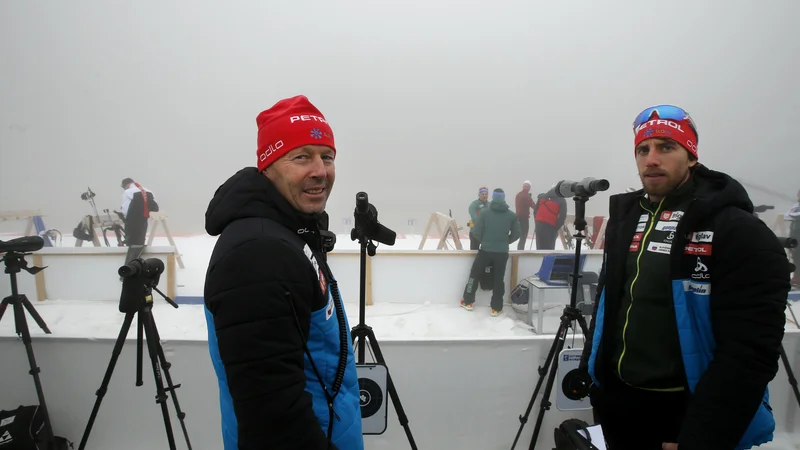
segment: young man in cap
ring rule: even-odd
[[[336,282],[326,261],[326,253],[333,248],[325,207],[335,180],[335,150],[333,130],[321,112],[302,95],[280,101],[258,115],[257,166],[239,170],[217,189],[206,213],[206,230],[210,235],[219,236],[208,266],[204,292],[211,359],[219,381],[224,450],[265,448],[276,449],[321,449],[363,450],[359,389],[349,326]]]
[[[474,227],[482,211],[488,204],[488,188],[484,186],[479,188],[478,194],[478,198],[471,202],[468,209],[470,217],[468,224],[469,228],[470,250],[478,250],[480,247],[480,243],[475,236],[473,232]]]
[[[520,225],[520,238],[517,247],[518,250],[524,250],[530,227],[530,210],[536,206],[532,198],[530,181],[526,180],[523,183],[522,190],[516,194],[515,201],[515,210],[518,221]]]
[[[503,190],[499,188],[493,191],[492,200],[487,208],[480,214],[474,228],[474,233],[480,244],[480,248],[474,260],[460,305],[469,311],[473,311],[473,305],[480,278],[487,266],[492,266],[493,281],[492,285],[491,312],[492,316],[498,316],[502,311],[505,291],[504,278],[506,266],[509,254],[509,246],[520,237],[520,226],[515,213],[511,211],[505,200],[505,195]]]
[[[634,122],[634,153],[643,190],[611,196],[598,297],[582,362],[593,380],[591,401],[610,449],[657,449],[704,450],[745,448],[771,441],[775,424],[769,405],[767,385],[777,373],[789,287],[789,268],[786,255],[774,233],[753,214],[753,205],[742,185],[728,175],[708,169],[698,162],[697,130],[688,114],[678,107],[663,105],[644,110]]]

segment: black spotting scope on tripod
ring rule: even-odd
[[[585,202],[598,192],[607,190],[609,186],[608,181],[603,179],[585,178],[579,182],[565,180],[557,182],[551,191],[557,196],[564,198],[572,197],[575,203],[575,217],[574,224],[576,231],[573,236],[576,240],[574,265],[572,275],[572,286],[569,305],[564,308],[555,337],[544,364],[538,368],[539,378],[524,415],[519,416],[520,426],[512,445],[511,450],[515,448],[535,402],[546,376],[547,380],[542,398],[540,402],[540,408],[532,438],[528,449],[533,450],[537,442],[545,412],[551,408],[550,398],[558,367],[558,356],[564,347],[568,331],[572,326],[572,322],[577,321],[585,338],[588,334],[588,327],[585,319],[577,306],[578,281],[581,276],[580,271],[580,256],[582,241],[586,237],[583,233],[587,224],[585,217]],[[586,384],[588,380],[583,380],[581,384]]]
[[[45,242],[41,236],[27,236],[5,241],[0,241],[0,253],[4,253],[1,261],[5,266],[5,273],[10,275],[11,295],[4,298],[0,304],[0,321],[6,310],[7,306],[11,305],[13,309],[16,333],[21,337],[26,350],[30,368],[30,373],[33,377],[38,400],[43,420],[42,429],[35,437],[36,443],[48,449],[67,449],[65,438],[54,436],[41,381],[39,376],[40,370],[37,364],[33,350],[30,332],[25,314],[26,310],[42,330],[47,334],[52,334],[45,322],[25,295],[19,293],[16,275],[22,270],[34,275],[45,269],[47,267],[29,267],[24,257],[43,248]]]
[[[396,233],[378,222],[378,216],[376,208],[369,203],[367,193],[359,192],[356,196],[356,205],[354,213],[354,227],[351,232],[351,239],[360,243],[360,287],[359,310],[359,324],[352,328],[351,333],[354,348],[357,352],[357,365],[365,365],[365,351],[368,344],[377,364],[386,367],[385,361],[378,342],[371,327],[365,324],[366,296],[365,288],[366,278],[366,255],[374,256],[376,247],[372,240],[391,246],[395,244]],[[387,368],[386,384],[388,392],[400,422],[404,429],[412,449],[417,449],[401,402]]]
[[[156,403],[160,404],[170,450],[176,449],[167,402],[167,392],[171,392],[178,419],[181,425],[188,449],[192,449],[184,419],[186,415],[181,409],[177,397],[176,390],[180,385],[173,385],[169,369],[171,365],[166,359],[152,312],[153,302],[153,290],[160,294],[171,306],[178,309],[178,305],[156,288],[165,265],[159,258],[141,259],[137,258],[120,267],[117,274],[124,278],[118,311],[126,314],[113,350],[111,358],[100,387],[96,393],[97,397],[78,450],[84,449],[103,398],[107,390],[116,363],[135,315],[138,319],[136,386],[142,386],[142,369],[143,331],[147,344],[157,390]],[[165,389],[162,377],[162,371],[168,383]]]

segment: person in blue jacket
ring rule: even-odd
[[[326,262],[326,253],[331,250],[336,237],[327,231],[326,203],[334,183],[336,149],[332,130],[326,119],[303,95],[282,100],[258,116],[257,167],[247,167],[234,174],[217,189],[206,211],[206,231],[218,238],[207,269],[204,292],[210,355],[219,383],[224,449],[320,450],[324,449],[363,450],[359,388],[349,326],[335,278]]]
[[[611,196],[597,301],[581,363],[592,378],[591,402],[610,449],[725,450],[750,448],[772,440],[775,423],[769,403],[768,384],[778,372],[779,352],[784,332],[787,297],[790,287],[788,258],[776,236],[753,212],[753,205],[742,185],[727,174],[709,169],[698,162],[698,131],[689,115],[679,107],[664,105],[644,109],[634,121],[635,157],[643,190]]]

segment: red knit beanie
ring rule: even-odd
[[[660,119],[656,113],[653,113],[650,120],[639,125],[635,130],[635,136],[634,149],[643,141],[652,138],[672,139],[678,143],[683,147],[697,159],[699,159],[697,148],[697,136],[688,120],[672,120]]]
[[[328,146],[335,151],[333,131],[327,121],[320,111],[303,95],[300,95],[281,100],[270,108],[262,112],[257,116],[256,121],[258,127],[257,144],[257,162],[258,170],[262,171],[278,159],[293,149],[312,144]]]

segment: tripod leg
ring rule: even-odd
[[[136,376],[136,380],[135,384],[137,387],[143,385],[142,374],[143,350],[143,326],[142,317],[143,316],[139,315],[137,325],[137,333]]]
[[[411,431],[408,425],[408,421],[398,395],[395,388],[390,373],[387,376],[387,387],[399,421],[404,429],[412,449],[417,450]],[[369,342],[375,356],[376,362],[385,365],[385,361],[381,351],[379,345],[371,328],[367,329]]]
[[[25,295],[20,295],[19,300],[21,301],[25,308],[32,317],[43,331],[47,334],[52,334],[43,319],[36,310]]]
[[[782,361],[789,380],[790,385],[796,398],[798,402],[798,406],[800,407],[800,391],[798,388],[798,383],[793,372],[790,364],[785,352],[783,345],[780,345],[780,356]]]
[[[100,387],[96,392],[97,398],[92,411],[90,417],[79,445],[79,450],[83,450],[85,446],[92,427],[97,415],[100,405],[105,394],[115,366],[123,346],[134,316],[135,312],[131,312],[126,314],[124,321],[122,325],[116,342],[112,352],[112,356],[106,371]]]
[[[528,405],[526,409],[525,414],[519,417],[521,423],[511,448],[513,450],[516,446],[535,402],[539,392],[545,379],[544,377],[548,372],[548,370],[557,352],[558,341],[554,340],[549,351],[544,364],[537,369],[540,377],[537,383]]]
[[[171,424],[168,407],[166,400],[168,396],[166,395],[161,375],[161,369],[159,366],[159,361],[158,348],[160,344],[154,331],[153,326],[153,319],[151,311],[148,309],[141,313],[146,316],[142,319],[144,323],[143,326],[153,370],[155,382],[157,387],[156,403],[160,404],[162,412],[165,428],[170,449],[175,450],[176,447]]]
[[[540,409],[535,426],[533,436],[528,450],[533,450],[538,440],[539,434],[546,409],[549,410],[551,405],[550,397],[558,367],[558,359],[557,355],[562,351],[569,327],[570,327],[570,322],[568,318],[564,318],[559,329],[555,343],[555,351],[551,362],[552,366],[545,387],[540,405]]]
[[[23,305],[27,300],[24,295],[18,295],[17,300],[13,305],[14,314],[17,333],[21,335],[25,347],[30,368],[30,373],[33,377],[39,403],[45,419],[44,430],[46,436],[52,436],[52,430],[41,381],[39,376],[40,370],[36,362],[35,356],[33,351],[31,338],[24,312]]]
[[[188,433],[185,422],[186,413],[181,410],[177,396],[176,389],[180,387],[180,384],[174,386],[169,370],[171,363],[167,362],[163,348],[160,343],[160,337],[154,318],[151,325],[158,345],[158,355],[167,383],[167,391],[171,392],[174,406],[187,444],[188,450],[192,449]]]

